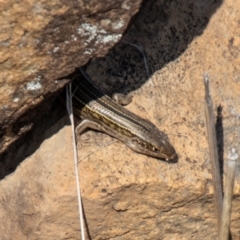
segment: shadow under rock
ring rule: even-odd
[[[31,127],[31,130],[27,131],[19,138],[8,147],[4,152],[0,154],[0,180],[15,171],[15,170],[20,163],[37,150],[44,140],[49,138],[60,130],[64,126],[70,124],[66,111],[64,107],[59,100],[56,100],[56,95],[50,97],[45,99],[40,105],[24,114],[21,118],[13,127],[16,127],[18,130],[21,126],[27,126]]]
[[[104,83],[101,87],[104,91],[110,95],[114,92],[121,92],[126,94],[141,87],[147,81],[149,77],[146,72],[142,54],[134,47],[126,43],[126,42],[143,47],[146,57],[148,63],[149,75],[162,68],[170,62],[178,58],[188,47],[194,38],[201,35],[207,26],[212,16],[223,1],[219,0],[202,1],[184,0],[149,0],[143,2],[143,5],[139,12],[131,21],[128,28],[123,37],[125,42],[121,41],[114,46],[105,57],[92,60],[88,67],[87,71],[94,82]],[[105,82],[108,86],[104,86]]]

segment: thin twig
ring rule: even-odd
[[[68,87],[66,89],[66,102],[68,113],[69,114],[72,128],[73,143],[74,155],[74,162],[76,181],[77,192],[78,198],[79,215],[81,234],[81,239],[84,240],[85,240],[84,224],[83,211],[82,206],[81,195],[78,171],[78,161],[76,144],[75,133],[73,116],[72,101],[72,95],[71,82]]]
[[[144,51],[143,47],[140,46],[135,44],[130,43],[124,40],[120,40],[123,42],[129,45],[134,47],[142,54],[144,62],[145,68],[147,75],[148,78],[149,76],[149,70],[146,57]]]
[[[212,100],[210,95],[209,86],[209,78],[207,74],[205,74],[204,79],[205,89],[206,117],[208,135],[208,139],[210,158],[212,173],[213,182],[214,194],[216,209],[218,232],[219,234],[220,229],[222,210],[223,195],[222,190],[222,183],[220,173],[220,171],[218,153],[217,147],[216,132],[214,121],[214,117]]]
[[[90,156],[104,147],[104,148],[116,142],[118,142],[114,140],[106,144],[101,146],[97,149],[89,153],[89,154],[82,158],[78,160],[78,163]]]
[[[238,156],[235,152],[235,149],[233,148],[231,153],[228,156],[228,164],[226,180],[225,187],[222,212],[222,217],[220,233],[220,239],[223,240],[227,240],[229,239],[230,227],[230,221],[232,204],[233,192],[234,184],[234,180],[237,163]]]

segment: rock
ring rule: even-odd
[[[31,129],[34,121],[38,121],[40,117],[36,111],[30,111],[38,105],[44,104],[44,100],[48,99],[48,106],[53,103],[49,97],[58,92],[68,81],[56,81],[56,79],[63,78],[73,72],[75,68],[82,66],[87,63],[90,59],[105,55],[112,46],[121,39],[122,34],[127,27],[132,16],[139,10],[141,0],[132,2],[122,0],[116,1],[108,1],[103,4],[95,0],[87,1],[62,1],[56,0],[52,2],[40,1],[28,1],[26,0],[18,2],[11,0],[1,4],[0,9],[1,14],[0,19],[1,23],[0,44],[0,116],[0,154],[4,151],[24,134]]]
[[[204,109],[204,94],[203,74],[208,71],[210,78],[210,85],[217,122],[218,143],[221,163],[225,172],[228,151],[234,146],[239,155],[239,120],[240,106],[239,101],[240,81],[238,68],[240,63],[238,34],[239,26],[239,7],[233,0],[223,2],[197,1],[191,3],[184,1],[147,1],[143,8],[124,37],[124,40],[144,47],[149,65],[150,80],[147,76],[141,54],[132,46],[122,43],[117,45],[105,58],[92,61],[87,70],[93,80],[109,93],[119,89],[124,93],[134,94],[133,101],[127,108],[139,115],[150,120],[160,129],[168,134],[179,155],[179,163],[169,164],[134,152],[120,142],[102,133],[88,131],[78,138],[79,171],[84,211],[87,223],[86,235],[90,235],[89,239],[216,239],[216,224],[211,172]],[[78,211],[70,127],[67,118],[52,110],[44,123],[39,122],[38,127],[26,139],[26,144],[19,145],[12,155],[5,155],[5,161],[18,159],[25,154],[29,155],[11,175],[7,175],[0,183],[0,230],[2,239],[80,239]],[[240,201],[239,195],[240,187],[240,172],[237,168],[234,193],[231,228],[233,239],[239,239]]]

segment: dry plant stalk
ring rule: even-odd
[[[223,203],[222,214],[221,224],[220,233],[219,238],[220,236],[220,240],[229,240],[230,226],[231,211],[232,205],[233,192],[234,184],[234,180],[237,163],[238,156],[235,152],[235,149],[233,148],[231,153],[228,155],[227,170],[226,180],[225,187]]]
[[[84,240],[85,240],[84,223],[83,213],[81,196],[80,183],[78,172],[78,162],[77,151],[75,134],[74,121],[73,115],[72,100],[72,93],[71,82],[66,88],[66,103],[67,109],[71,123],[73,140],[74,161],[75,172],[76,182],[78,201],[79,213],[79,217],[81,233],[81,239]]]
[[[218,154],[217,145],[216,132],[214,120],[213,106],[212,101],[210,94],[209,87],[209,78],[207,74],[205,74],[204,79],[205,90],[206,116],[208,139],[210,158],[212,172],[214,195],[216,210],[218,233],[220,232],[221,219],[222,211],[223,193],[222,192],[222,183],[220,173],[219,161]]]

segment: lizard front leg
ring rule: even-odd
[[[129,95],[125,95],[120,93],[116,93],[112,95],[112,99],[117,103],[120,105],[125,106],[131,103],[132,101],[133,96]]]

